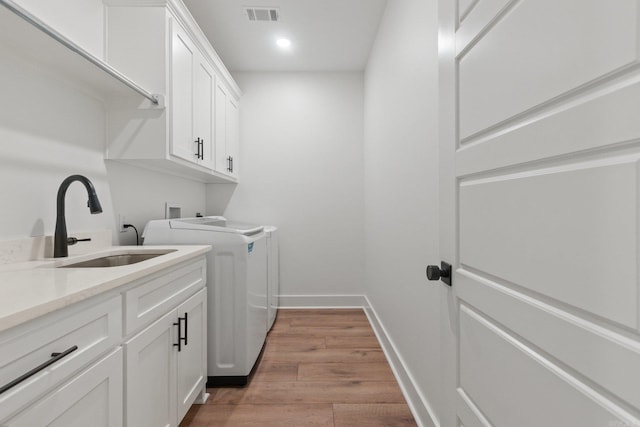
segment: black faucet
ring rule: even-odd
[[[88,204],[91,214],[95,214],[102,213],[102,208],[93,185],[89,179],[81,175],[73,175],[66,178],[60,185],[57,195],[57,211],[56,224],[54,238],[54,258],[64,257],[68,257],[68,244],[65,213],[65,198],[66,192],[70,184],[75,181],[80,181],[86,188],[88,195]]]

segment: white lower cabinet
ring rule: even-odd
[[[0,333],[0,427],[123,427],[174,427],[178,425],[192,404],[206,400],[206,262],[203,255],[128,283],[106,295],[96,296],[80,303],[72,305]]]
[[[203,393],[206,380],[206,347],[205,343],[206,321],[206,289],[202,289],[174,310],[164,316],[136,335],[125,343],[126,365],[125,381],[126,387],[126,425],[133,427],[168,427],[177,426],[195,400]]]
[[[2,425],[6,427],[84,427],[88,426],[97,427],[118,427],[122,425],[123,408],[122,395],[122,347],[117,349],[50,393],[14,418]]]

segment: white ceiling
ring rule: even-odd
[[[376,33],[387,0],[183,0],[229,70],[234,71],[333,71],[364,70]],[[262,7],[275,7],[280,9],[280,20],[276,22],[263,22],[249,21],[244,10],[243,6]],[[289,52],[276,47],[275,40],[280,37],[287,37],[293,42]]]

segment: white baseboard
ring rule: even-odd
[[[279,295],[279,308],[285,309],[290,308],[363,308],[366,303],[366,299],[364,295]]]
[[[381,345],[394,374],[400,386],[415,419],[417,423],[420,427],[439,427],[439,423],[432,409],[427,401],[418,390],[412,376],[405,366],[404,362],[379,319],[375,311],[365,296],[365,303],[364,308],[370,323]]]

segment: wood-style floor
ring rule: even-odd
[[[280,310],[275,324],[268,336],[262,358],[249,384],[243,388],[209,388],[211,395],[206,405],[194,405],[179,427],[240,427],[244,426],[277,427],[293,426],[297,427],[394,426],[417,426],[363,310],[334,310]]]

